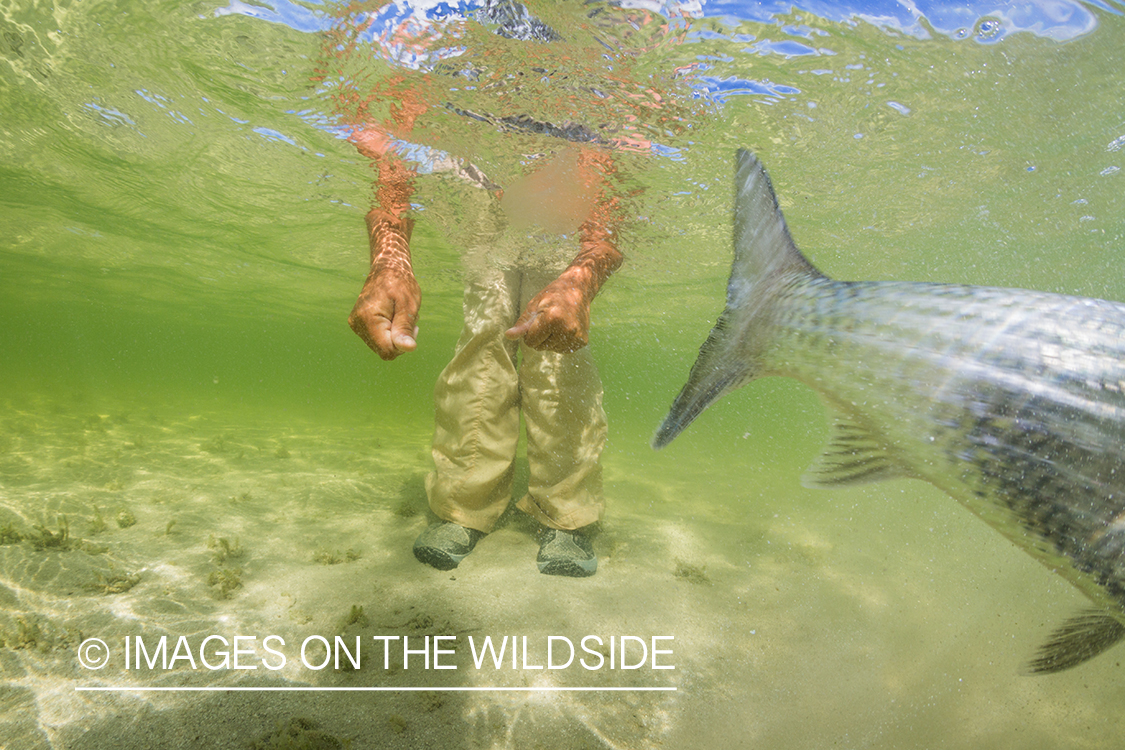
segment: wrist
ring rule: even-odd
[[[582,241],[582,249],[579,255],[564,273],[574,283],[584,290],[589,300],[594,297],[608,278],[623,263],[623,256],[609,239],[599,239]]]
[[[367,216],[371,257],[371,274],[384,268],[395,267],[412,273],[409,243],[413,226],[413,219],[396,215],[381,209],[372,209]]]
[[[383,283],[397,283],[394,279],[414,278],[410,255],[398,252],[384,252],[373,256],[367,278],[367,283],[374,283],[379,279]]]
[[[370,209],[365,218],[369,236],[373,238],[380,234],[395,234],[403,236],[409,242],[414,223],[413,219],[407,216],[401,211],[388,210],[380,207]]]
[[[591,269],[587,263],[576,262],[563,271],[558,278],[557,282],[567,291],[579,294],[586,304],[590,304],[599,292],[603,280]]]

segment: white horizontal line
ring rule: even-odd
[[[289,686],[266,686],[262,687],[232,686],[161,687],[77,686],[74,691],[107,692],[374,692],[396,692],[417,691],[440,692],[612,692],[635,691],[677,691],[677,687],[561,687],[557,686],[535,687],[489,687],[485,686],[437,687],[383,687],[377,686],[339,687]]]

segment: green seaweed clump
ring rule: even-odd
[[[225,453],[227,449],[226,440],[221,436],[216,436],[200,445],[201,450],[214,454],[220,454]]]
[[[397,714],[393,714],[387,718],[387,726],[398,734],[404,733],[408,727],[408,723],[405,718]]]
[[[697,566],[677,558],[675,562],[674,576],[687,581],[691,583],[702,584],[711,582],[705,571],[705,566]]]
[[[98,584],[92,587],[95,592],[106,595],[113,594],[122,593],[129,590],[139,583],[141,579],[139,575],[122,573],[114,573],[108,576],[100,576]]]
[[[441,693],[422,693],[419,697],[421,704],[422,710],[428,713],[436,711],[442,708],[445,703],[445,699]]]
[[[70,533],[69,522],[65,516],[60,515],[57,522],[58,526],[56,530],[50,529],[43,525],[33,525],[33,532],[28,534],[21,534],[11,524],[0,529],[0,544],[9,544],[27,540],[37,551],[57,550],[62,551],[78,550],[91,554],[101,554],[108,551],[108,546],[95,544],[91,542],[72,537]]]
[[[16,528],[14,522],[10,522],[0,527],[0,545],[16,544],[24,540],[24,535]]]
[[[240,558],[245,554],[237,539],[232,543],[226,538],[217,538],[213,535],[209,538],[208,545],[208,549],[212,551],[212,558],[216,565],[221,565],[229,559],[236,558]]]
[[[128,528],[136,524],[137,520],[134,514],[127,510],[121,510],[116,517],[116,522],[119,528]]]
[[[37,525],[33,528],[38,534],[27,538],[36,549],[42,550],[51,549],[69,550],[74,543],[70,536],[69,524],[65,516],[58,516],[58,529],[53,531],[42,525]]]
[[[416,504],[410,500],[405,500],[396,505],[393,512],[397,517],[406,519],[418,516],[420,512]]]
[[[320,729],[317,723],[311,720],[302,718],[294,718],[287,724],[280,722],[277,730],[249,744],[247,750],[348,750],[351,744],[350,740],[342,739]]]
[[[49,640],[38,623],[24,616],[18,616],[15,621],[16,628],[14,632],[7,629],[0,629],[0,645],[12,649],[25,649],[45,652],[50,649]]]
[[[348,615],[341,620],[338,630],[341,634],[352,625],[356,625],[362,628],[369,626],[369,620],[364,611],[362,606],[357,605],[353,605]]]
[[[312,560],[316,563],[324,565],[333,565],[348,562],[352,562],[360,558],[360,554],[353,549],[349,548],[344,552],[325,550],[320,550],[314,553]]]
[[[94,516],[90,523],[89,533],[92,535],[99,533],[106,530],[107,525],[99,507],[95,505],[93,506]]]
[[[242,568],[221,568],[208,573],[207,582],[214,590],[216,598],[223,600],[230,599],[234,591],[242,587]]]
[[[82,637],[75,632],[55,625],[50,619],[32,613],[16,614],[12,619],[6,618],[0,619],[0,648],[34,651],[44,654],[61,649],[73,648]]]

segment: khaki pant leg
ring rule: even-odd
[[[530,473],[528,494],[519,501],[518,507],[550,528],[575,529],[599,521],[604,510],[600,456],[607,439],[607,420],[602,404],[602,385],[589,348],[566,354],[536,351],[521,344],[521,362],[519,370],[520,398],[527,432]],[[552,279],[525,273],[520,302],[521,308]]]
[[[466,288],[464,303],[465,324],[453,358],[440,377],[435,389],[436,421],[432,452],[436,470],[427,477],[426,486],[431,509],[440,518],[488,533],[510,502],[514,462],[519,432],[519,392],[516,365],[517,342],[508,341],[503,334],[515,319],[519,284],[517,273],[495,269],[485,272],[479,269]]]

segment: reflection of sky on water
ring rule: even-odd
[[[1060,41],[1066,41],[1090,32],[1096,27],[1098,18],[1094,8],[1119,15],[1120,4],[1094,1],[1086,3],[1075,0],[1042,0],[1035,2],[935,2],[903,0],[853,0],[846,2],[826,2],[822,0],[801,0],[795,7],[820,17],[839,22],[858,20],[919,38],[929,38],[930,30],[958,39],[972,37],[985,42],[993,42],[1009,34],[1024,31]],[[770,23],[776,16],[787,14],[795,4],[787,0],[768,0],[751,4],[734,0],[705,0],[704,15]]]
[[[931,31],[958,39],[972,38],[984,42],[994,42],[1010,34],[1023,31],[1059,41],[1067,41],[1092,31],[1097,25],[1099,11],[1121,15],[1123,4],[1118,0],[1037,0],[1030,2],[935,2],[904,0],[847,0],[843,2],[827,2],[823,0],[759,0],[753,3],[736,0],[700,0],[686,4],[693,15],[723,18],[733,23],[744,21],[772,23],[776,17],[788,14],[794,7],[835,22],[861,21],[918,38],[930,38]],[[326,29],[332,22],[327,13],[313,10],[310,5],[280,0],[252,3],[233,0],[228,6],[215,11],[216,15],[239,14],[286,25],[301,32],[313,32]],[[393,4],[404,10],[408,6],[426,11],[453,9],[467,10],[480,4],[463,0],[418,0],[412,4],[399,0]],[[623,0],[622,5],[661,11],[667,6],[683,7],[685,3],[668,0]],[[787,33],[803,35],[800,29],[787,29]]]
[[[784,58],[829,58],[835,55],[829,32],[804,23],[788,25],[777,20],[798,10],[835,23],[870,24],[887,33],[925,40],[937,34],[958,40],[992,44],[1021,31],[1065,43],[1095,30],[1101,12],[1121,16],[1125,0],[1064,0],[936,2],[925,0],[801,0],[796,4],[791,0],[618,0],[617,4],[676,16],[717,20],[719,24],[695,24],[684,37],[684,43],[724,42],[722,55],[699,55],[687,82],[697,94],[719,105],[735,97],[750,96],[765,104],[802,94],[798,87],[768,80],[755,80],[722,72],[740,56],[776,56]],[[439,59],[458,56],[464,52],[455,38],[438,33],[426,50],[400,49],[401,43],[391,44],[407,25],[441,24],[447,18],[471,15],[483,6],[483,0],[394,0],[381,6],[372,2],[373,22],[359,38],[380,54],[408,68],[421,69]],[[253,4],[234,0],[214,13],[219,16],[236,14],[285,25],[300,32],[313,33],[328,29],[338,22],[329,3],[297,3],[286,0],[256,0]],[[326,118],[314,122],[304,117],[306,123],[345,139],[352,131]],[[681,159],[681,150],[652,141],[653,154]],[[772,32],[747,33],[745,22],[774,26]],[[812,64],[811,74],[832,74],[832,64]],[[905,106],[892,101],[887,105],[904,115],[911,111]],[[275,131],[264,135],[289,142],[289,138]],[[527,3],[534,14],[535,2]]]

